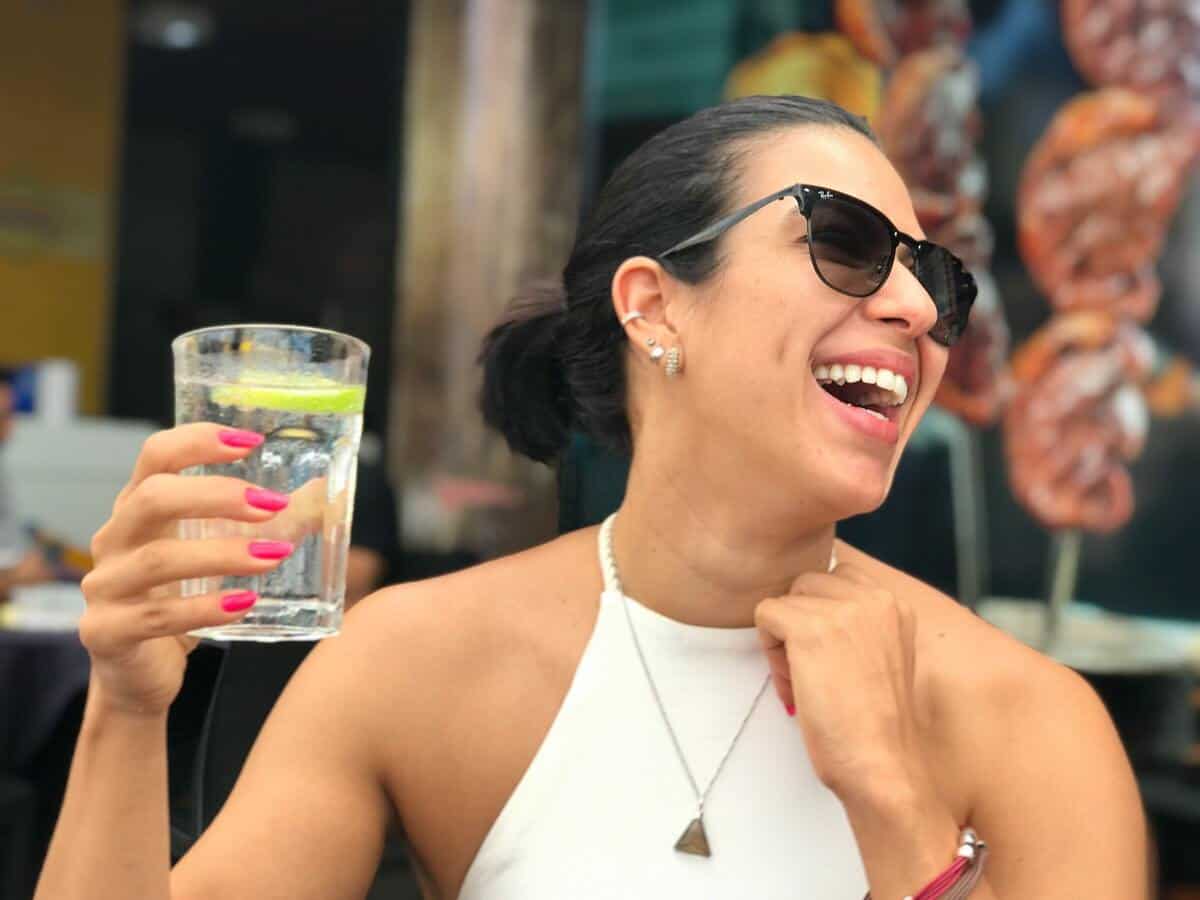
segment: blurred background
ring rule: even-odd
[[[478,340],[522,280],[560,271],[577,224],[618,162],[653,133],[704,106],[752,92],[826,96],[869,118],[910,187],[925,231],[967,258],[982,285],[981,299],[937,401],[906,454],[885,507],[840,526],[838,535],[952,594],[993,622],[1086,674],[1107,702],[1137,769],[1154,832],[1156,889],[1166,898],[1200,897],[1200,596],[1190,559],[1200,517],[1200,294],[1200,194],[1194,168],[1200,146],[1200,17],[1194,0],[322,0],[298,5],[279,0],[0,0],[0,900],[27,898],[60,802],[88,673],[75,630],[89,546],[146,435],[174,420],[170,339],[192,328],[236,322],[282,322],[347,331],[372,345],[352,552],[350,602],[378,585],[452,570],[599,520],[621,500],[626,462],[579,435],[554,469],[518,461],[483,427],[475,405]],[[171,723],[173,852],[180,855],[217,810],[267,709],[307,649],[200,647]],[[372,897],[417,896],[397,832]]]

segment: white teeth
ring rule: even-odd
[[[887,417],[881,413],[869,408],[863,408],[863,411],[878,418],[882,420],[887,421]]]
[[[859,402],[883,406],[900,406],[906,401],[908,394],[908,383],[904,377],[888,369],[854,364],[838,364],[826,365],[822,364],[815,367],[813,371],[817,380],[822,383],[835,383],[839,385],[859,382],[876,385],[881,389],[866,396]]]

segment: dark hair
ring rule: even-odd
[[[831,102],[799,96],[750,96],[705,109],[655,135],[624,160],[601,190],[593,212],[580,229],[560,283],[539,282],[512,303],[502,320],[485,336],[479,359],[484,369],[481,405],[486,423],[503,433],[512,449],[538,461],[550,461],[564,449],[572,428],[580,429],[610,449],[627,455],[632,450],[625,395],[624,336],[611,303],[611,281],[623,260],[639,255],[655,256],[712,223],[728,211],[748,139],[802,124],[844,127],[875,140],[865,121]],[[672,256],[669,267],[675,276],[694,285],[711,276],[720,265],[715,241]]]

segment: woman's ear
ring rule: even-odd
[[[613,277],[612,286],[612,300],[615,312],[632,339],[645,340],[652,337],[661,344],[670,345],[675,342],[676,332],[668,314],[670,277],[659,262],[646,256],[636,256],[627,259],[620,265]]]

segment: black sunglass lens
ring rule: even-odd
[[[814,206],[809,218],[809,246],[817,272],[831,287],[854,296],[866,296],[879,288],[888,273],[893,247],[891,233],[886,223],[868,209],[836,197],[822,197]]]
[[[969,312],[977,291],[974,279],[957,258],[946,249],[936,245],[924,244],[916,257],[914,273],[933,299],[938,313],[938,320],[929,334],[941,343],[951,345],[960,337],[967,324]]]

